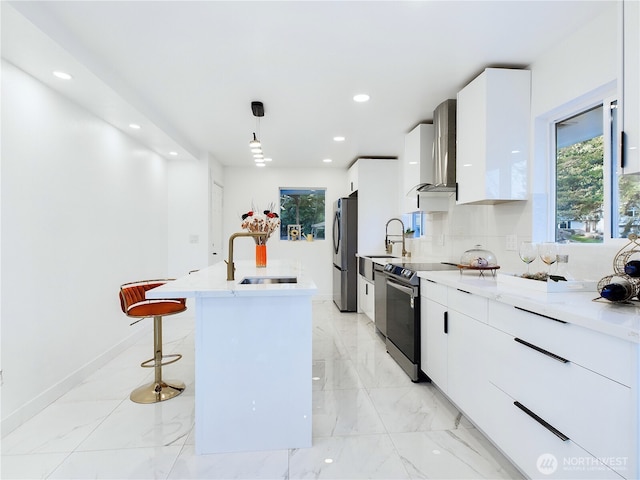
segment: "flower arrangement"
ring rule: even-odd
[[[252,205],[252,210],[242,215],[242,219],[241,228],[253,233],[265,233],[264,237],[254,237],[255,242],[260,245],[266,242],[273,232],[279,228],[280,224],[280,220],[278,214],[274,212],[274,204],[271,203],[268,209],[264,210],[262,214]]]

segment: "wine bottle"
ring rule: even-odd
[[[600,293],[601,297],[613,302],[618,302],[630,300],[633,296],[635,291],[632,285],[626,279],[619,279],[614,282],[608,284],[603,287]]]
[[[625,264],[624,269],[625,273],[631,277],[640,277],[640,260],[631,260]]]

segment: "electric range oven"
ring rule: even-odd
[[[384,272],[386,279],[386,306],[387,326],[386,347],[388,352],[407,374],[413,382],[417,382],[421,379],[420,366],[420,319],[421,315],[420,302],[420,280],[417,274],[420,271],[433,271],[456,270],[456,266],[438,263],[387,263],[384,268]]]

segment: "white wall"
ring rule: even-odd
[[[410,242],[414,254],[458,262],[462,253],[478,242],[495,253],[502,268],[506,271],[524,271],[516,251],[506,251],[506,235],[517,235],[518,241],[532,239],[534,220],[546,219],[547,212],[544,208],[549,196],[549,178],[538,178],[537,182],[532,182],[534,172],[547,171],[550,160],[543,147],[532,142],[529,171],[529,200],[525,202],[510,202],[493,206],[483,205],[455,205],[455,201],[451,198],[449,212],[427,214],[426,237]],[[619,73],[618,38],[618,2],[610,2],[610,8],[538,59],[529,67],[532,72],[532,108],[531,139],[535,138],[535,121],[539,116],[616,79]],[[610,272],[613,257],[620,246],[619,241],[609,246],[572,245],[567,248],[570,258],[570,272],[582,278],[599,278]],[[536,267],[543,269],[539,261]]]
[[[4,434],[41,409],[109,358],[136,335],[147,334],[148,321],[132,328],[119,308],[118,291],[120,284],[139,279],[164,277],[167,273],[168,243],[168,190],[166,161],[5,61],[2,65],[2,202],[2,339],[2,425]]]
[[[209,164],[208,159],[201,160],[189,159],[178,159],[168,161],[168,277],[175,278],[185,275],[190,271],[207,266],[207,262],[209,235],[208,223],[209,207],[208,195],[209,183]]]
[[[332,228],[333,202],[338,198],[345,195],[346,181],[346,170],[333,168],[302,169],[292,168],[276,168],[269,166],[259,170],[255,167],[246,168],[226,167],[224,175],[224,239],[226,243],[231,233],[240,231],[241,215],[251,209],[252,202],[261,209],[266,209],[271,202],[279,206],[279,187],[308,188],[326,188],[325,207],[326,230],[325,235],[326,239],[311,242],[301,241],[294,242],[281,240],[274,234],[267,243],[268,259],[296,259],[301,261],[314,280],[318,288],[317,296],[329,299],[332,295]],[[236,238],[234,245],[234,259],[255,259],[255,244],[251,238]],[[229,254],[225,246],[225,255]]]

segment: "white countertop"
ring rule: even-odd
[[[236,261],[235,281],[227,281],[227,265],[223,262],[213,265],[167,283],[147,292],[147,298],[175,298],[218,297],[293,296],[312,295],[317,291],[317,287],[311,278],[305,274],[299,262],[289,261],[269,260],[267,268],[256,268],[254,261]],[[246,277],[279,277],[281,276],[293,276],[297,277],[297,283],[271,284],[253,284],[241,285],[240,281]]]
[[[497,283],[496,279],[486,272],[484,277],[480,277],[477,273],[453,271],[451,272],[419,272],[419,278],[427,279],[474,294],[541,314],[545,315],[616,337],[640,344],[640,303],[636,302],[631,305],[617,304],[606,301],[592,301],[599,296],[597,292],[548,293],[511,287]]]

